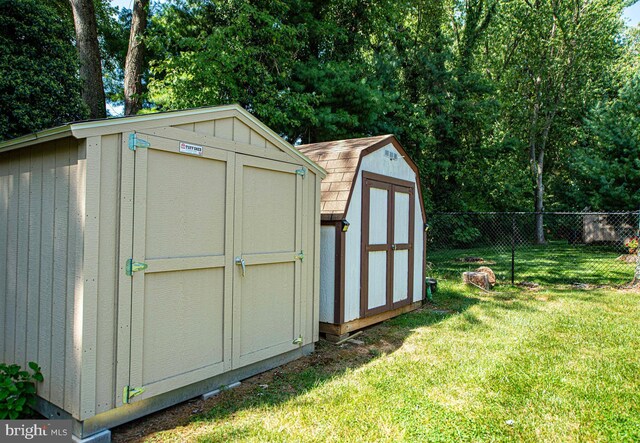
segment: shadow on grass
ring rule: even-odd
[[[194,399],[113,429],[112,436],[114,442],[142,441],[151,434],[194,423],[209,424],[221,424],[232,415],[247,409],[268,409],[293,399],[342,376],[347,372],[366,365],[372,361],[399,349],[416,328],[432,326],[454,315],[459,315],[481,300],[450,288],[442,288],[436,295],[434,300],[419,309],[365,329],[357,338],[358,342],[350,342],[337,346],[322,339],[316,345],[316,351],[310,355],[243,381],[240,387],[226,391],[209,400]],[[224,440],[242,437],[245,431],[241,428],[233,428]],[[207,436],[207,441],[217,441],[211,436]]]

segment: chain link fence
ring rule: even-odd
[[[472,271],[481,266],[491,267],[500,282],[515,284],[573,284],[612,285],[630,283],[633,279],[639,259],[639,242],[640,211],[630,212],[557,212],[543,213],[525,212],[503,213],[492,212],[480,213],[457,212],[428,214],[427,251],[427,271],[432,277],[447,278],[459,278],[463,271]],[[535,218],[542,216],[544,242],[540,241]]]

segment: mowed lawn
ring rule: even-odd
[[[520,245],[515,250],[515,282],[530,281],[542,284],[571,284],[576,282],[591,284],[625,284],[633,279],[636,262],[628,263],[618,259],[627,252],[624,248],[615,248],[604,246],[571,245],[564,241],[551,241],[544,245]],[[490,266],[494,271],[498,279],[510,283],[511,277],[511,249],[509,245],[471,248],[461,249],[449,249],[427,252],[427,261],[431,269],[431,274],[437,277],[459,277],[462,272],[473,270],[480,266]],[[489,264],[467,263],[461,260],[466,257],[475,257],[484,259]]]
[[[599,289],[579,291],[545,289],[535,292],[498,286],[496,294],[484,294],[453,283],[441,282],[434,304],[367,330],[359,337],[366,343],[337,346],[321,341],[314,355],[243,383],[241,387],[206,402],[199,400],[182,405],[182,414],[173,409],[114,431],[114,440],[231,442],[236,441],[316,441],[320,442],[407,441],[529,441],[534,442],[611,441],[640,441],[640,293],[636,291]]]

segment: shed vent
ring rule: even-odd
[[[389,150],[385,150],[384,153],[384,155],[390,159],[392,161],[397,160],[399,156],[398,155],[398,154]]]

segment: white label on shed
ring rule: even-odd
[[[203,154],[203,147],[198,145],[194,145],[182,142],[180,142],[179,146],[180,152],[190,154],[202,156]]]

